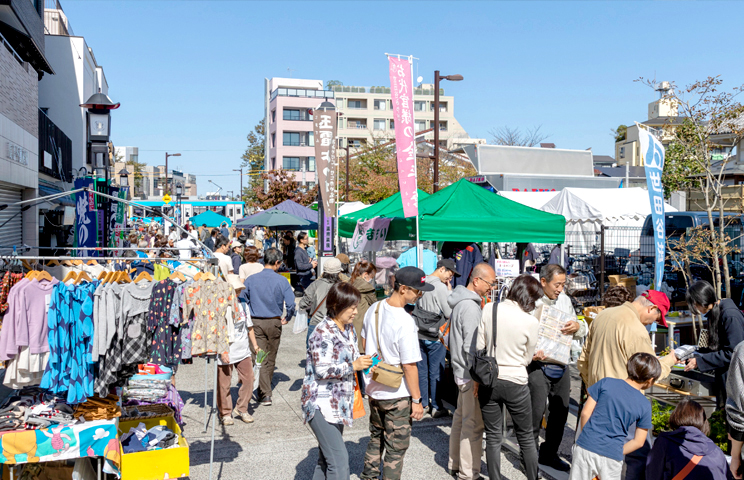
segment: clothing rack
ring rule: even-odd
[[[205,383],[204,394],[205,416],[203,433],[207,433],[207,426],[210,418],[212,422],[210,458],[209,480],[213,478],[214,447],[217,410],[217,385],[218,367],[216,355],[205,355]],[[84,261],[93,260],[105,262],[109,260],[114,261],[160,261],[175,260],[171,258],[104,257],[98,257],[88,256],[82,257],[60,256],[47,256],[11,255],[0,255],[0,260],[8,262],[15,261],[36,261],[55,260],[59,261],[74,260],[79,260]],[[205,263],[202,269],[210,268],[215,277],[220,277],[220,271],[218,265],[218,259],[213,256],[210,258],[194,258],[182,261],[182,263],[194,262],[195,263]],[[207,413],[207,381],[209,364],[210,360],[214,362],[213,400],[209,415]],[[11,477],[13,474],[13,465],[10,465],[11,469]],[[100,469],[99,471],[99,480],[100,480]]]

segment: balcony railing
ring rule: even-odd
[[[271,97],[272,100],[278,96],[295,97],[324,98],[335,98],[335,95],[333,91],[323,90],[309,90],[305,89],[283,88],[278,88],[272,92]]]
[[[390,94],[391,92],[390,87],[368,87],[346,86],[342,86],[332,86],[332,91],[339,93],[359,93],[382,94]],[[434,96],[435,90],[431,88],[416,88],[414,91],[414,95],[419,96]],[[440,88],[440,95],[444,95],[444,88]]]
[[[57,0],[44,0],[44,19],[45,33],[50,35],[73,36],[75,35],[59,1]]]
[[[352,122],[348,122],[348,127],[346,128],[353,129],[365,129],[367,128],[367,124],[363,123]]]

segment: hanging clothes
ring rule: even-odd
[[[137,283],[128,284],[124,287],[122,295],[122,317],[124,322],[123,326],[122,347],[122,365],[135,365],[148,362],[149,356],[149,343],[147,324],[147,318],[153,289],[157,282],[141,281]]]
[[[161,281],[166,279],[170,276],[171,272],[169,268],[162,264],[158,263],[154,265],[154,273],[153,277],[155,281]]]
[[[4,315],[8,308],[8,298],[11,288],[23,279],[24,275],[20,273],[5,272],[0,283],[0,315]]]
[[[234,289],[225,281],[219,278],[213,281],[201,279],[195,282],[186,289],[186,294],[184,315],[188,318],[193,316],[192,331],[192,356],[207,355],[218,355],[229,352],[229,330],[232,330],[232,322],[238,307]]]
[[[474,243],[460,242],[445,242],[442,246],[441,252],[443,260],[449,258],[455,260],[457,272],[462,276],[452,278],[453,289],[460,285],[467,286],[472,269],[478,264],[483,262],[483,258],[482,253],[478,245]]]
[[[151,337],[150,352],[150,363],[172,367],[178,365],[181,359],[181,337],[180,333],[181,321],[174,326],[171,321],[171,310],[177,310],[180,306],[173,304],[179,285],[169,278],[167,278],[156,285],[153,289],[149,312],[147,328],[149,337]]]

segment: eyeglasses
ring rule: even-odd
[[[475,277],[477,278],[484,282],[484,283],[488,284],[490,288],[493,288],[495,286],[496,282],[490,282],[487,280],[481,277]]]

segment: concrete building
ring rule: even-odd
[[[58,0],[52,0],[46,4],[55,8],[44,8],[47,33],[44,37],[48,56],[56,75],[43,78],[39,83],[39,106],[46,114],[72,141],[72,170],[77,174],[83,166],[89,174],[93,171],[87,161],[86,111],[79,106],[95,93],[100,92],[108,95],[109,87],[103,68],[97,62],[92,49],[83,36],[75,36]],[[112,116],[112,131],[115,131],[115,112]]]
[[[45,73],[53,75],[54,71],[48,62],[45,47],[43,16],[43,2],[24,0],[4,0],[0,6],[0,76],[0,184],[0,225],[0,253],[10,253],[14,245],[38,245],[39,233],[39,219],[38,206],[33,205],[24,211],[15,203],[37,197],[39,166],[43,164],[43,157],[39,157],[39,144],[40,116],[38,108],[38,97],[39,81]]]
[[[394,117],[391,96],[389,87],[332,86],[332,90],[335,94],[337,110],[343,114],[339,120],[338,134],[341,140],[340,148],[344,148],[347,141],[352,148],[357,148],[370,143],[384,143],[394,138]],[[439,120],[440,146],[451,150],[460,144],[485,143],[469,137],[454,115],[455,101],[454,97],[444,95],[444,89],[440,87],[440,116]],[[434,128],[434,84],[423,84],[414,90],[414,120],[416,132]],[[433,141],[434,131],[426,136],[426,140]]]
[[[135,197],[141,199],[160,199],[166,194],[165,181],[165,165],[156,166],[144,165],[141,171],[142,176],[141,187],[135,188]],[[192,174],[188,174],[179,170],[169,169],[168,174],[168,179],[169,189],[171,197],[175,198],[176,192],[176,187],[179,183],[183,188],[182,196],[197,196],[196,176]],[[114,167],[120,169],[124,167],[123,162]]]
[[[391,141],[395,135],[390,89],[386,87],[333,86],[330,90],[325,90],[323,80],[284,78],[273,78],[266,81],[266,111],[267,121],[265,170],[283,169],[291,172],[302,187],[313,188],[316,183],[315,157],[312,118],[308,111],[324,101],[328,101],[335,105],[339,113],[338,128],[339,148],[346,148],[347,142],[352,151],[368,144],[382,144]],[[445,95],[441,88],[440,101],[440,145],[448,149],[458,146],[482,144],[487,143],[482,139],[470,139],[454,115],[454,97]],[[414,119],[416,132],[434,128],[434,86],[426,84],[414,89]],[[428,141],[433,141],[433,130],[424,137]]]

